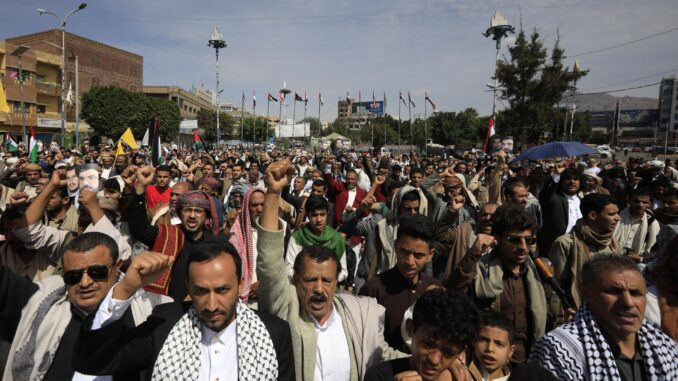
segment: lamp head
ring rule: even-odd
[[[78,6],[78,10],[81,10],[85,8],[86,6],[87,8],[87,3],[82,3]]]
[[[41,15],[45,13],[47,12],[43,9],[41,8],[40,8],[38,9],[37,10],[40,16]]]

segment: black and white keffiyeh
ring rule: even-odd
[[[587,304],[583,304],[572,320],[550,332],[534,345],[530,355],[530,362],[536,362],[548,369],[559,378],[565,380],[619,380],[620,376],[611,348],[604,338]],[[678,380],[678,344],[651,324],[644,320],[638,335],[639,346],[649,380]]]
[[[238,380],[259,380],[263,381],[276,380],[278,376],[278,364],[275,349],[269,333],[264,324],[258,316],[238,299],[236,309],[236,332],[238,363]],[[193,307],[191,307],[174,326],[163,345],[153,368],[152,380],[156,381],[165,380],[197,380],[199,375],[201,350],[200,351],[201,331],[201,324]]]

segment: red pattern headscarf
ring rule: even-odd
[[[206,212],[209,212],[209,216],[210,224],[208,225],[207,219],[205,222],[206,227],[211,229],[214,236],[217,236],[219,232],[219,221],[215,203],[213,198],[210,195],[203,191],[191,191],[183,193],[178,199],[176,208],[180,212],[183,208],[190,207],[196,207],[205,209]]]
[[[240,296],[241,300],[247,301],[251,287],[254,269],[254,248],[252,235],[253,231],[251,218],[249,210],[249,205],[253,192],[259,192],[264,193],[264,189],[253,187],[248,190],[243,197],[242,206],[241,210],[236,221],[231,229],[230,243],[234,245],[241,257],[242,263],[243,290]]]

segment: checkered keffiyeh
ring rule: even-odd
[[[267,329],[259,317],[238,299],[236,307],[236,332],[238,364],[238,380],[244,380],[263,381],[276,380],[278,376],[278,362],[273,342]],[[187,381],[199,379],[200,359],[201,324],[192,306],[173,327],[162,347],[154,366],[152,376],[152,381],[171,380]]]
[[[560,379],[573,380],[620,380],[620,375],[610,345],[606,342],[588,305],[584,303],[571,321],[550,332],[534,345],[530,355],[530,362],[535,362],[545,367]],[[644,361],[647,374],[649,380],[678,380],[678,344],[649,323],[644,321],[638,334],[640,353]]]

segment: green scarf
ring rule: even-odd
[[[329,226],[326,225],[321,235],[317,235],[311,231],[311,229],[306,226],[295,231],[292,236],[295,241],[304,247],[308,247],[314,245],[321,245],[333,250],[336,254],[338,259],[341,259],[345,253],[345,242],[341,235],[335,230]]]

